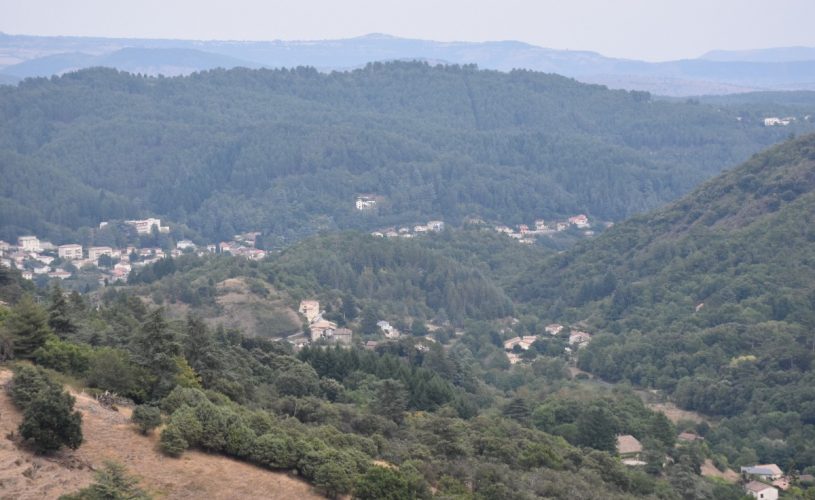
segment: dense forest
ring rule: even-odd
[[[623,381],[668,392],[680,406],[719,418],[721,422],[707,435],[709,445],[731,463],[744,464],[748,462],[796,464],[800,468],[815,466],[815,371],[815,266],[815,136],[810,135],[767,150],[697,189],[694,193],[663,209],[617,225],[595,240],[576,245],[573,250],[532,265],[512,287],[510,295],[544,317],[582,322],[598,334],[580,356],[578,366],[614,383]]]
[[[813,129],[804,116],[814,114],[808,100],[780,107],[657,101],[644,92],[613,91],[558,76],[527,71],[497,72],[465,67],[396,62],[370,65],[358,70],[323,74],[307,67],[288,70],[214,70],[177,78],[154,78],[95,68],[48,79],[29,79],[0,91],[0,238],[13,239],[26,232],[61,242],[93,243],[98,222],[156,215],[170,221],[175,230],[209,239],[228,238],[240,231],[262,231],[270,246],[323,229],[369,228],[441,218],[454,223],[471,214],[509,224],[585,212],[601,220],[618,220],[673,200],[713,174],[788,135]],[[787,113],[791,108],[800,119],[787,127],[765,127],[762,120],[768,112]],[[379,195],[381,202],[373,215],[354,211],[354,197],[362,193]]]
[[[91,392],[111,391],[135,401],[133,432],[149,433],[163,421],[159,446],[169,457],[180,457],[189,447],[222,454],[275,470],[293,470],[331,498],[348,493],[362,499],[455,498],[509,499],[550,497],[603,498],[740,498],[737,487],[700,478],[698,471],[706,451],[698,446],[675,446],[676,428],[662,415],[647,409],[638,397],[626,389],[583,388],[569,380],[563,359],[540,360],[511,379],[498,380],[503,369],[489,368],[478,360],[488,348],[482,336],[491,337],[488,324],[472,325],[467,341],[418,349],[411,336],[377,350],[308,347],[295,355],[287,343],[248,337],[236,331],[210,328],[193,315],[181,321],[169,320],[161,308],[147,308],[142,300],[124,291],[109,292],[95,305],[84,296],[52,287],[39,305],[28,296],[0,309],[2,356],[16,371],[11,390],[15,402],[26,411],[22,428],[24,443],[42,451],[82,445],[81,416],[72,410],[73,400],[54,380],[66,377]],[[649,467],[643,470],[623,465],[615,456],[614,435],[629,431],[647,443]],[[21,287],[19,274],[2,270],[2,290]],[[101,474],[96,488],[117,491]],[[125,474],[112,463],[109,474]],[[134,482],[119,481],[129,489]]]

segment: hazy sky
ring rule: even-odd
[[[376,32],[408,37],[449,41],[519,40],[550,48],[592,50],[610,56],[657,60],[695,57],[711,49],[743,49],[798,45],[815,46],[815,0],[501,0],[297,0],[293,1],[261,0],[0,0],[0,31],[13,34],[70,35],[159,38],[258,40],[301,40],[343,38]]]

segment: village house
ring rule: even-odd
[[[769,481],[775,480],[781,478],[784,474],[778,465],[774,464],[761,464],[747,467],[741,467],[741,472],[743,476]]]
[[[538,219],[534,221],[534,223],[536,231],[544,231],[547,229],[545,224],[545,220],[543,219]]]
[[[524,350],[528,350],[531,346],[536,340],[536,336],[524,336],[522,337],[515,337],[508,340],[504,342],[504,346],[505,350],[510,351],[517,345]]]
[[[569,224],[562,222],[557,222],[555,227],[556,231],[560,232],[566,230],[569,226]]]
[[[342,345],[351,345],[353,336],[353,332],[349,329],[345,328],[337,328],[333,333],[333,340],[335,344]]]
[[[579,228],[585,228],[589,227],[588,217],[584,214],[579,215],[573,216],[568,218],[568,223],[575,226]]]
[[[578,348],[582,347],[588,344],[591,340],[591,335],[590,333],[574,330],[570,333],[569,340],[569,345],[577,345]]]
[[[356,209],[361,211],[370,210],[376,207],[376,199],[370,196],[360,196],[356,198],[355,205]]]
[[[298,310],[299,313],[304,315],[309,323],[313,323],[315,321],[320,317],[320,308],[319,301],[313,300],[304,300],[300,302]]]
[[[645,463],[640,460],[642,451],[643,449],[641,444],[633,435],[619,435],[617,438],[617,451],[624,464],[629,465],[644,465]]]
[[[33,280],[33,273],[30,271],[22,271],[22,273],[21,273],[23,278],[29,280]]]
[[[47,255],[35,254],[31,256],[33,259],[42,263],[46,265],[50,265],[55,259],[55,258]]]
[[[32,269],[34,274],[37,275],[42,275],[46,274],[50,271],[50,267],[46,266],[37,266]]]
[[[554,336],[554,335],[558,335],[563,329],[563,325],[553,323],[546,326],[545,329],[546,333],[547,333]]]
[[[63,279],[62,280],[72,277],[72,273],[69,272],[62,269],[57,269],[47,275],[51,278]]]
[[[170,228],[167,226],[161,226],[161,222],[160,219],[152,218],[148,218],[143,220],[129,220],[124,222],[127,224],[133,226],[136,230],[137,234],[142,235],[151,234],[154,227],[161,233],[169,233]]]
[[[333,336],[337,328],[336,323],[320,318],[311,324],[309,328],[310,332],[310,338],[313,343],[323,338],[327,338]]]
[[[11,246],[8,242],[1,240],[0,241],[0,253],[2,252],[6,252],[10,250]]]
[[[373,340],[368,340],[364,345],[364,349],[373,351],[374,350],[375,350],[379,343],[378,342]]]
[[[108,246],[99,246],[97,247],[89,247],[88,252],[88,258],[92,261],[97,261],[103,255],[112,256],[113,252],[112,248]]]
[[[444,223],[443,221],[435,220],[431,220],[433,221],[428,221],[427,226],[428,230],[435,232],[441,232],[444,228]]]
[[[756,481],[749,481],[744,487],[746,494],[760,500],[777,500],[779,494],[776,488],[767,484]]]
[[[371,233],[371,236],[380,238],[384,237],[384,234],[381,232],[379,231],[375,231]]]
[[[58,248],[58,256],[63,259],[68,260],[78,260],[83,258],[83,247],[78,244],[68,244],[64,245],[60,245]]]
[[[764,127],[781,126],[787,126],[791,124],[795,119],[794,117],[786,117],[782,118],[778,117],[769,117],[764,119]]]
[[[380,321],[376,324],[382,331],[385,337],[390,339],[394,339],[400,337],[400,332],[386,321]]]
[[[509,352],[506,355],[511,365],[512,364],[517,364],[521,359],[519,355],[515,353]]]
[[[39,239],[35,236],[22,236],[18,238],[18,249],[22,251],[31,252],[40,252],[41,248]]]
[[[183,251],[183,250],[190,249],[195,249],[196,245],[190,240],[181,240],[176,243],[176,248]]]

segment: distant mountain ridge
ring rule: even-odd
[[[815,90],[815,48],[798,47],[741,51],[712,51],[699,58],[655,63],[607,57],[595,52],[544,48],[517,41],[463,42],[445,42],[400,38],[382,34],[373,34],[348,39],[311,41],[207,41],[93,38],[87,37],[42,37],[0,34],[0,77],[5,76],[5,81],[35,76],[49,76],[96,65],[108,66],[127,71],[145,71],[149,74],[179,75],[220,67],[286,67],[311,66],[324,71],[356,68],[375,61],[406,60],[442,61],[457,64],[477,64],[480,68],[498,70],[527,69],[558,74],[583,81],[632,90],[645,90],[664,95],[675,96],[734,93],[761,90]],[[122,51],[124,49],[143,49],[140,53]]]

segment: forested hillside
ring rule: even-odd
[[[352,72],[322,74],[312,69],[211,71],[178,78],[151,78],[95,68],[50,79],[28,79],[16,87],[0,87],[0,238],[10,239],[27,232],[64,242],[78,238],[77,229],[96,227],[101,220],[157,215],[209,238],[227,238],[240,231],[260,230],[273,242],[327,228],[367,228],[442,218],[453,223],[470,214],[509,224],[585,212],[598,219],[616,220],[653,208],[684,193],[704,179],[789,134],[810,129],[813,124],[802,119],[787,127],[763,127],[763,114],[690,102],[674,103],[653,101],[646,92],[611,91],[557,76],[525,71],[502,73],[455,66],[435,67],[419,63],[374,64]],[[354,197],[362,192],[382,197],[374,216],[354,211]],[[813,113],[801,104],[801,116]]]
[[[539,263],[515,284],[511,294],[515,299],[533,304],[532,309],[551,318],[583,322],[599,333],[579,357],[579,366],[612,382],[626,381],[667,391],[681,406],[725,419],[707,438],[730,462],[793,463],[801,467],[815,465],[815,372],[815,193],[815,136],[809,135],[770,149],[700,187],[690,195],[665,208],[615,226],[595,240],[576,245],[574,250]]]

